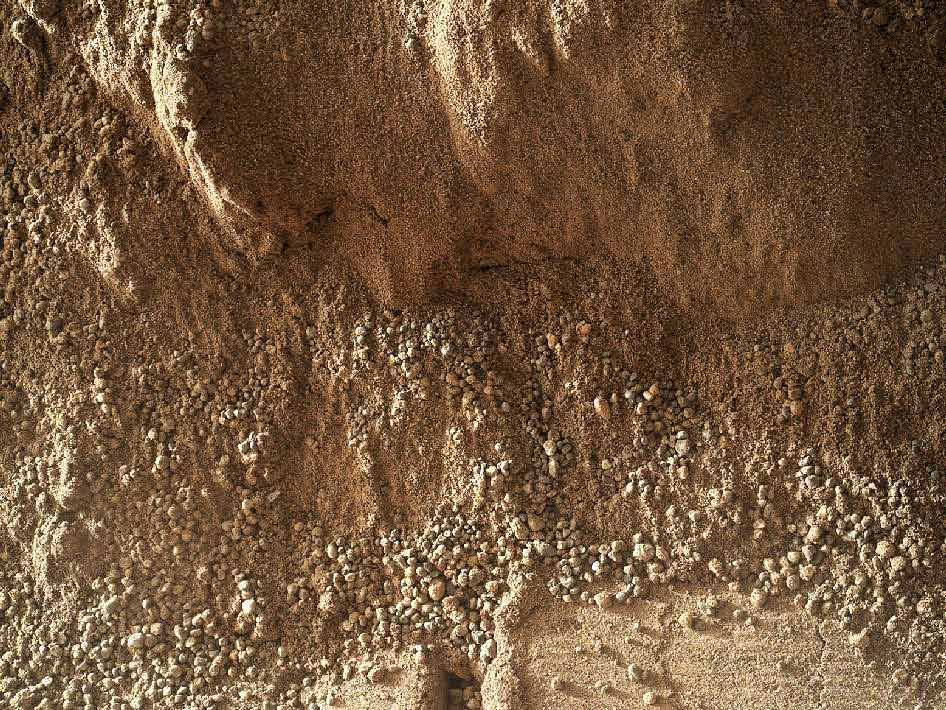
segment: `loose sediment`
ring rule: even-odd
[[[15,708],[410,708],[675,707],[941,707],[944,693],[944,370],[946,286],[942,101],[942,10],[936,5],[717,6],[431,2],[387,6],[353,1],[316,9],[297,3],[30,3],[0,6],[0,286],[0,706]]]

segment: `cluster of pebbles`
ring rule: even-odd
[[[712,590],[739,592],[747,603],[731,613],[740,624],[779,599],[841,625],[866,664],[889,676],[910,703],[934,709],[943,699],[946,658],[944,419],[946,259],[926,266],[908,279],[852,300],[720,334],[678,338],[677,350],[655,355],[651,331],[629,309],[609,308],[623,296],[592,267],[563,266],[574,287],[554,299],[537,286],[554,271],[495,276],[493,303],[390,310],[371,302],[345,274],[329,274],[314,292],[251,274],[192,284],[195,306],[144,284],[170,262],[136,266],[127,246],[135,205],[111,205],[107,195],[141,193],[149,204],[186,205],[188,188],[160,169],[159,150],[117,111],[96,105],[87,76],[77,67],[65,81],[54,113],[23,121],[4,147],[0,186],[0,707],[34,710],[112,708],[321,708],[335,705],[335,689],[358,675],[374,687],[393,683],[392,657],[407,657],[415,667],[451,667],[446,706],[474,710],[485,705],[478,683],[503,656],[504,605],[528,584],[547,590],[544,604],[593,605],[606,612],[680,585],[707,591],[706,602],[676,619],[682,633],[698,633],[720,613]],[[178,27],[185,59],[220,30],[217,2],[185,14],[164,8],[154,21]],[[223,292],[233,308],[224,319],[208,304]],[[880,7],[862,15],[881,28],[892,24]],[[631,665],[627,683],[648,684],[648,670]],[[549,678],[553,692],[568,692],[568,678]],[[16,39],[37,53],[23,24]],[[255,27],[258,13],[247,8],[240,20]],[[669,700],[648,689],[645,705]],[[917,3],[903,17],[923,16]]]
[[[946,598],[942,585],[944,481],[921,437],[864,456],[842,444],[806,446],[820,401],[800,409],[791,403],[813,399],[819,376],[784,343],[764,366],[773,345],[744,347],[745,360],[772,382],[758,387],[772,416],[767,430],[738,429],[733,408],[720,408],[690,387],[625,367],[607,341],[608,326],[563,314],[559,331],[538,336],[490,331],[483,315],[375,312],[354,317],[350,342],[330,350],[335,334],[305,325],[298,350],[285,346],[286,333],[246,335],[243,359],[199,356],[195,351],[137,351],[120,378],[104,357],[69,399],[33,405],[37,446],[7,437],[3,457],[4,569],[0,588],[3,703],[14,708],[227,707],[238,702],[276,708],[314,708],[332,705],[323,682],[341,683],[360,673],[374,686],[389,682],[385,650],[407,652],[420,666],[460,658],[469,678],[480,678],[502,651],[495,632],[505,599],[525,580],[541,579],[553,604],[631,605],[666,585],[685,584],[743,592],[747,603],[733,617],[751,624],[753,612],[782,596],[813,616],[839,621],[867,664],[888,665],[906,694],[930,703],[939,691]],[[300,406],[308,388],[291,374],[300,361],[338,381],[372,383],[367,392],[385,404],[371,407],[349,398],[344,439],[356,467],[375,471],[377,446],[412,426],[470,455],[445,476],[446,492],[409,525],[375,521],[360,532],[331,517],[319,519],[296,506],[282,508],[293,472],[278,471],[286,413]],[[885,328],[897,313],[911,346],[902,351],[932,402],[942,386],[942,294],[946,267],[941,261],[919,285],[909,283],[878,297],[877,307],[828,311],[831,327]],[[22,345],[51,331],[77,333],[74,345],[48,351],[61,362],[97,360],[83,349],[91,338],[117,350],[106,329],[22,324],[9,336]],[[13,402],[55,396],[18,372],[23,350],[9,344],[4,368]],[[448,690],[450,707],[478,708],[481,702],[474,682]],[[718,613],[716,604],[678,618],[679,627],[696,633]],[[622,533],[608,535],[587,513],[605,505]],[[596,378],[581,376],[588,358],[597,358]],[[641,669],[628,669],[629,682],[644,682]],[[857,408],[854,394],[843,402],[842,414]],[[406,482],[412,461],[398,462]],[[442,413],[431,422],[429,403]],[[653,690],[644,702],[662,701]]]

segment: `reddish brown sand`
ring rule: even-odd
[[[669,707],[683,710],[944,708],[946,656],[946,459],[946,258],[946,6],[939,2],[724,2],[581,0],[328,0],[0,0],[0,707],[23,708],[403,708],[496,709]]]
[[[649,266],[663,297],[692,310],[737,315],[875,288],[913,260],[938,254],[946,210],[946,122],[944,114],[943,8],[935,3],[901,13],[894,5],[868,9],[842,4],[671,2],[417,2],[407,7],[348,1],[312,12],[309,3],[281,3],[273,12],[227,3],[206,12],[205,34],[181,60],[175,50],[191,36],[176,27],[177,12],[159,11],[153,20],[133,1],[108,8],[114,20],[86,26],[75,44],[98,84],[176,152],[182,170],[230,233],[217,238],[253,259],[305,244],[330,261],[343,260],[385,301],[417,302],[463,286],[470,272],[493,266],[569,259]]]

